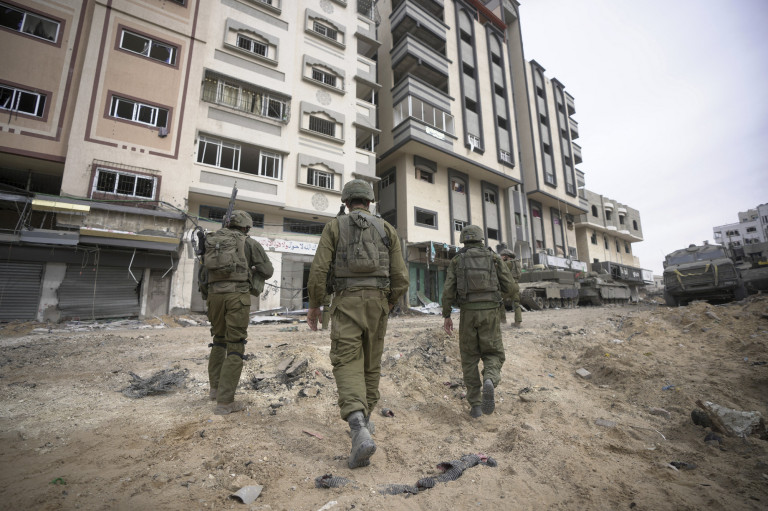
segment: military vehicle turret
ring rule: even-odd
[[[542,265],[537,265],[532,269],[524,271],[519,280],[521,304],[529,310],[540,310],[550,308],[572,308],[578,304],[579,294],[579,284],[576,278],[576,273],[568,270],[544,269]]]
[[[591,271],[580,279],[579,298],[579,305],[594,305],[599,306],[605,304],[619,304],[623,305],[629,303],[631,296],[631,291],[628,285],[616,281],[608,274],[603,274],[593,271]]]
[[[733,258],[733,252],[724,246],[706,244],[699,246],[692,243],[689,247],[672,252],[665,257],[664,266],[664,297],[667,304],[671,306],[685,305],[692,300],[707,300],[726,301],[743,299],[748,294]]]

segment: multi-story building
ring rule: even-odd
[[[753,209],[738,213],[738,223],[734,223],[713,227],[714,239],[716,243],[728,246],[736,247],[759,243],[768,242],[768,204],[762,204]]]
[[[375,181],[376,91],[376,13],[370,0],[301,2],[274,0],[121,0],[71,0],[54,3],[37,0],[4,0],[0,2],[0,39],[7,54],[0,84],[0,107],[9,113],[8,122],[0,128],[2,250],[0,317],[49,319],[144,315],[203,308],[195,283],[196,263],[191,243],[192,226],[214,229],[223,215],[235,184],[238,190],[236,206],[251,213],[256,228],[251,232],[265,245],[277,272],[255,307],[302,306],[308,269],[322,225],[337,213],[343,182],[356,176]]]
[[[199,264],[194,245],[196,229],[217,229],[236,187],[236,207],[250,213],[255,223],[251,234],[265,246],[276,270],[253,308],[303,308],[309,268],[323,225],[339,211],[341,188],[348,179],[363,178],[375,185],[378,212],[398,229],[411,277],[410,304],[439,300],[447,264],[460,245],[459,232],[467,223],[482,226],[489,246],[513,248],[523,263],[568,264],[599,259],[628,265],[632,255],[582,248],[575,218],[588,218],[590,201],[577,193],[585,181],[575,166],[581,161],[574,100],[558,80],[547,78],[541,65],[524,59],[517,2],[509,0],[292,0],[0,0],[0,42],[6,51],[0,85],[0,109],[9,116],[0,133],[0,319],[103,318],[205,310],[195,282]],[[603,218],[600,227],[611,240],[634,240],[617,223],[613,231]]]

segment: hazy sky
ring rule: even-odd
[[[580,137],[576,142],[582,147],[583,163],[578,166],[585,174],[587,188],[640,211],[644,241],[632,245],[642,267],[660,275],[664,254],[691,244],[713,239],[713,226],[738,222],[737,213],[768,202],[768,17],[768,0],[642,0],[521,0],[520,13],[525,59],[540,62],[549,78],[557,78],[574,98]]]

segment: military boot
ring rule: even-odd
[[[478,418],[482,416],[483,414],[482,409],[480,405],[472,405],[470,411],[470,416],[473,418]]]
[[[370,413],[369,415],[365,417],[365,425],[369,432],[372,436],[375,435],[375,424],[370,419]]]
[[[235,401],[230,403],[225,404],[219,403],[215,409],[213,414],[220,415],[226,415],[244,410],[246,407],[245,403]]]
[[[216,400],[217,396],[217,388],[210,388],[209,393],[209,399],[212,400]]]
[[[370,457],[376,452],[376,446],[365,424],[365,418],[362,411],[356,411],[348,416],[347,421],[350,427],[352,439],[352,446],[348,462],[348,467],[352,469],[370,465]]]

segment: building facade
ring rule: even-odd
[[[398,229],[411,278],[408,306],[440,300],[447,264],[460,247],[459,233],[466,224],[482,226],[489,247],[511,247],[524,263],[573,267],[595,259],[624,265],[639,264],[620,242],[642,240],[640,231],[621,225],[619,218],[640,220],[637,212],[613,202],[614,219],[606,218],[607,202],[579,192],[584,185],[573,98],[558,80],[545,77],[542,65],[524,58],[518,4],[513,0],[71,0],[0,0],[0,39],[6,54],[0,85],[0,111],[9,116],[0,133],[0,319],[51,320],[143,316],[205,309],[195,281],[200,263],[195,251],[196,231],[217,229],[236,190],[235,206],[250,213],[255,224],[250,234],[263,244],[276,270],[261,296],[254,300],[253,309],[304,308],[309,268],[324,224],[338,213],[343,184],[354,177],[370,181],[377,196],[377,211]],[[581,232],[596,228],[611,244],[609,250],[578,241]],[[600,219],[590,218],[591,205],[599,206]]]
[[[714,227],[713,228],[714,239],[716,243],[732,247],[736,247],[760,243],[768,242],[768,204],[761,204],[755,208],[742,212],[738,212],[738,222]]]

